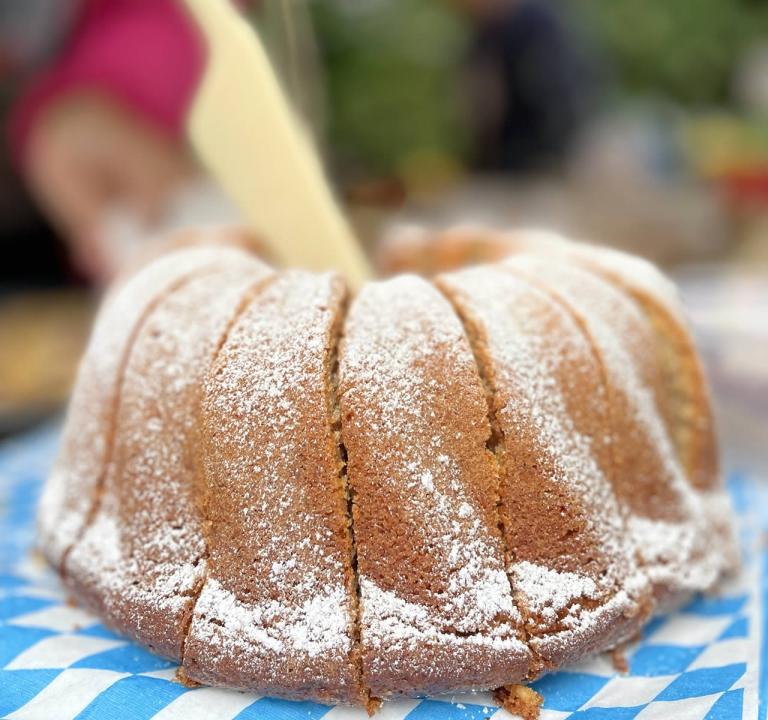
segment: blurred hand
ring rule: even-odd
[[[43,111],[32,132],[26,166],[27,179],[34,196],[67,243],[75,265],[96,283],[104,284],[114,276],[119,268],[119,253],[106,233],[107,221],[112,211],[119,210],[133,213],[148,226],[158,223],[176,190],[195,173],[195,166],[186,148],[176,141],[162,134],[137,116],[103,96],[92,93],[78,93],[61,98]]]

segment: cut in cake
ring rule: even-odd
[[[164,257],[124,282],[118,282],[104,302],[95,323],[90,342],[80,367],[68,414],[68,421],[63,435],[59,457],[41,499],[39,514],[40,545],[52,566],[61,568],[66,555],[87,525],[107,466],[110,462],[116,407],[125,364],[136,333],[144,318],[163,297],[198,274],[209,272],[228,263],[243,264],[243,254],[225,249],[203,246]],[[239,234],[223,231],[210,231],[214,237]],[[186,233],[193,238],[204,233]]]
[[[530,643],[545,668],[558,665],[589,648],[614,644],[635,634],[649,607],[647,579],[637,571],[633,545],[626,536],[625,522],[613,488],[615,472],[612,462],[608,401],[590,343],[569,313],[551,296],[502,267],[470,269],[439,277],[437,283],[452,299],[475,345],[479,363],[489,387],[500,468],[502,526],[508,551],[508,568]]]
[[[433,235],[412,232],[387,246],[385,265],[437,276],[404,275],[368,284],[353,298],[337,275],[274,270],[230,243],[176,249],[112,290],[102,309],[79,373],[57,463],[46,487],[39,513],[40,545],[75,596],[119,630],[181,664],[180,679],[299,699],[374,707],[384,698],[507,687],[499,695],[518,706],[528,695],[511,687],[590,653],[611,649],[631,638],[653,612],[711,588],[737,562],[728,504],[719,476],[711,410],[703,372],[672,287],[651,265],[617,252],[571,243],[547,234],[462,230]],[[493,263],[455,270],[458,262],[473,258]]]
[[[247,303],[233,325],[204,382],[204,398],[198,419],[201,436],[199,459],[203,493],[201,510],[206,524],[208,571],[194,611],[184,653],[184,674],[193,680],[246,688],[258,687],[267,694],[295,697],[312,697],[327,702],[360,703],[362,699],[355,623],[357,604],[350,528],[341,459],[334,430],[329,383],[346,291],[338,277],[293,271],[279,274]]]
[[[180,653],[193,600],[205,573],[205,546],[195,500],[196,452],[199,442],[196,419],[189,412],[198,406],[201,372],[213,356],[217,339],[222,335],[243,291],[254,281],[246,266],[194,277],[159,303],[147,316],[137,333],[125,367],[117,409],[111,460],[105,473],[101,494],[85,532],[69,552],[62,570],[77,583],[77,593],[87,595],[87,603],[119,625],[134,622],[136,638],[166,656]],[[198,309],[207,306],[205,315]]]
[[[342,439],[348,455],[347,472],[351,496],[360,589],[360,636],[364,676],[373,696],[409,695],[503,685],[506,678],[525,676],[530,654],[519,636],[520,617],[513,603],[499,528],[498,468],[495,456],[485,447],[490,435],[485,396],[468,341],[449,303],[427,282],[412,275],[365,286],[349,310],[340,356],[339,381]]]

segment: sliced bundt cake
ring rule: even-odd
[[[711,411],[703,372],[671,286],[649,265],[624,255],[531,232],[509,235],[473,230],[434,235],[418,234],[398,245],[397,266],[438,272],[460,260],[497,258],[492,264],[440,274],[431,280],[411,275],[368,284],[353,298],[340,277],[296,271],[277,272],[228,243],[174,250],[116,287],[105,301],[79,373],[57,463],[41,500],[40,545],[74,594],[116,628],[181,664],[182,680],[243,688],[290,698],[375,707],[380,698],[505,687],[627,640],[654,611],[712,587],[736,563],[730,515],[719,475]]]

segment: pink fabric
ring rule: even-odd
[[[52,67],[41,74],[18,100],[11,117],[9,130],[13,154],[22,166],[30,132],[42,109],[55,98],[74,90],[92,90],[102,92],[138,113],[163,132],[175,137],[183,133],[185,116],[204,66],[204,46],[192,21],[174,0],[83,0],[83,5],[73,33]]]

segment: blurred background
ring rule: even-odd
[[[545,227],[638,253],[662,265],[681,285],[715,387],[721,425],[733,457],[764,463],[768,424],[768,5],[757,0],[268,0],[238,3],[263,36],[286,89],[314,137],[361,240],[374,255],[381,238],[398,226],[415,222],[438,228],[458,223]],[[5,132],[0,176],[0,436],[18,432],[59,411],[66,398],[99,293],[121,268],[153,254],[167,231],[192,224],[237,222],[239,213],[199,169],[183,138],[186,112],[205,63],[205,51],[193,25],[174,0],[4,0],[0,6],[0,109]]]

